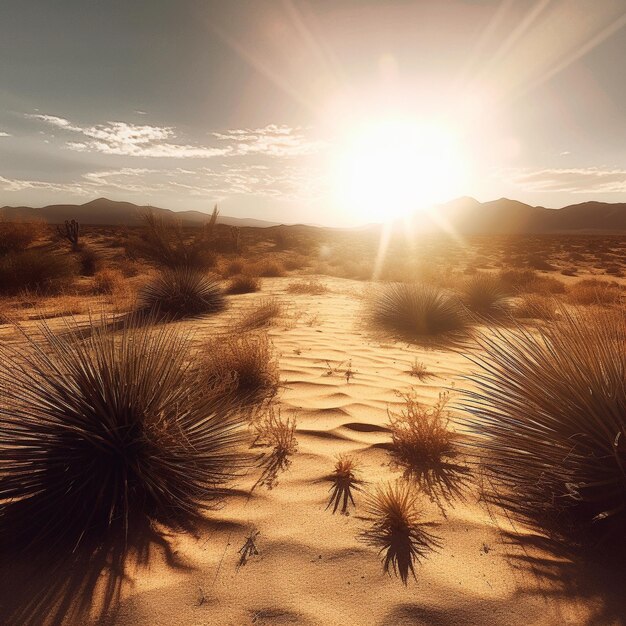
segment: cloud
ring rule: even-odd
[[[570,168],[533,170],[516,170],[511,173],[510,181],[528,191],[542,191],[578,193],[607,193],[626,192],[626,169],[605,169],[593,167],[585,168]]]
[[[173,128],[148,125],[138,125],[126,122],[111,122],[90,126],[79,126],[62,117],[40,114],[27,114],[26,117],[40,121],[50,125],[82,136],[81,141],[70,141],[65,144],[71,150],[85,152],[98,152],[109,155],[164,158],[209,158],[229,154],[230,148],[197,146],[174,143],[175,133]]]
[[[9,137],[12,135],[8,133],[3,131],[0,131],[0,137]]]
[[[262,154],[279,157],[285,157],[304,156],[316,153],[324,146],[323,142],[309,139],[300,127],[270,124],[262,128],[252,129],[234,129],[219,133],[213,133],[214,137],[224,142],[230,142],[234,154],[242,156],[254,154]]]

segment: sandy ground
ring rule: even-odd
[[[123,585],[121,604],[113,622],[121,626],[285,624],[364,625],[431,625],[435,626],[593,624],[620,623],[618,610],[607,597],[588,586],[575,593],[560,573],[552,582],[540,572],[555,572],[549,558],[539,554],[535,565],[528,551],[505,541],[505,522],[479,502],[477,494],[470,491],[465,502],[457,502],[442,511],[424,496],[423,519],[434,522],[442,546],[417,567],[417,578],[404,586],[397,578],[384,575],[378,553],[358,538],[366,526],[360,494],[350,515],[333,514],[326,509],[330,484],[324,479],[333,470],[336,454],[348,452],[360,459],[362,477],[372,485],[401,475],[389,466],[387,408],[399,404],[395,391],[416,388],[423,402],[433,402],[442,389],[460,386],[469,364],[461,353],[376,339],[361,323],[363,283],[324,277],[331,292],[318,296],[288,294],[285,290],[293,278],[264,279],[263,292],[232,297],[229,312],[181,326],[193,326],[198,343],[224,329],[237,313],[272,293],[288,304],[288,315],[268,331],[280,357],[281,376],[285,386],[278,399],[283,411],[297,410],[297,452],[274,488],[260,487],[249,493],[257,475],[242,478],[235,493],[197,535],[173,534],[167,537],[172,552],[168,563],[162,551],[155,550],[149,564],[137,568]],[[240,550],[253,530],[260,531],[256,541],[259,552],[240,567]],[[416,357],[435,376],[422,383],[408,373]],[[345,372],[349,367],[354,375],[347,382]]]

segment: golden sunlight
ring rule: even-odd
[[[367,124],[350,133],[338,149],[334,170],[334,189],[337,205],[357,218],[363,218],[367,221],[383,221],[400,218],[416,212],[427,211],[435,204],[459,195],[465,181],[465,164],[454,134],[448,129],[439,125],[396,119]]]

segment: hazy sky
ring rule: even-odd
[[[552,208],[593,198],[609,202],[626,201],[626,0],[439,0],[435,1],[311,0],[2,0],[0,7],[0,205],[82,202],[101,196],[176,209],[209,209],[218,201],[224,214],[292,222],[353,223],[368,219],[353,205],[344,207],[345,159],[369,150],[396,166],[377,141],[360,141],[373,128],[397,122],[395,144],[409,165],[398,168],[413,187],[429,189],[438,201],[464,194],[487,200],[505,196]],[[414,123],[453,143],[454,169],[448,181],[440,173],[448,167],[448,155],[433,170],[428,160],[403,153],[402,134]],[[372,170],[359,170],[368,194]]]

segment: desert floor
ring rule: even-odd
[[[361,463],[360,474],[369,486],[401,475],[389,465],[387,411],[401,402],[395,392],[414,388],[425,403],[433,403],[443,389],[450,389],[453,403],[470,365],[462,350],[429,348],[390,341],[372,335],[361,323],[363,282],[320,276],[330,291],[320,296],[286,293],[291,278],[265,278],[262,292],[231,297],[228,311],[193,322],[179,322],[181,328],[192,328],[199,343],[230,328],[237,315],[271,293],[286,304],[285,313],[268,331],[278,354],[284,387],[278,398],[282,411],[296,413],[298,450],[271,490],[261,485],[250,492],[258,476],[252,473],[240,481],[221,509],[208,515],[206,526],[196,533],[167,533],[168,552],[156,546],[145,563],[130,572],[122,587],[121,603],[110,619],[121,626],[282,624],[375,625],[509,625],[604,624],[621,623],[623,603],[600,574],[590,572],[573,574],[568,562],[510,540],[509,531],[523,532],[480,502],[476,486],[466,491],[465,501],[437,504],[423,496],[423,518],[436,524],[433,531],[440,539],[441,547],[428,555],[416,569],[416,578],[404,586],[398,578],[384,575],[378,551],[358,538],[366,526],[362,494],[356,493],[356,505],[347,516],[326,510],[330,484],[327,479],[339,453],[353,453]],[[257,531],[257,553],[241,564],[241,550],[251,532]],[[415,359],[424,363],[432,376],[422,383],[408,372]]]

